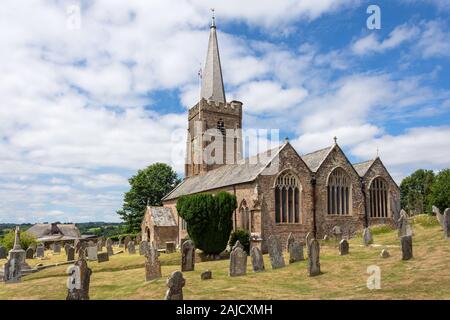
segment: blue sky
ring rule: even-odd
[[[181,174],[183,170],[187,109],[197,102],[199,94],[197,72],[205,57],[209,32],[210,8],[215,7],[219,42],[227,100],[238,99],[244,103],[244,128],[281,129],[280,139],[288,136],[300,155],[330,145],[335,137],[353,162],[374,158],[377,151],[397,182],[417,168],[439,170],[449,166],[450,158],[450,2],[446,0],[428,0],[367,1],[353,0],[240,1],[166,0],[142,1],[100,0],[96,1],[2,1],[0,13],[0,92],[2,99],[0,112],[0,222],[89,221],[119,221],[115,212],[121,205],[123,192],[128,188],[127,179],[139,169],[158,161],[169,163]],[[381,30],[368,30],[366,9],[372,3],[381,8]]]

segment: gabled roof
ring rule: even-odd
[[[353,166],[357,172],[360,177],[364,177],[367,172],[375,161],[377,159],[372,159],[362,162],[353,164]]]
[[[151,215],[153,222],[156,226],[177,226],[176,222],[173,217],[171,208],[158,206],[160,207],[151,206],[147,206],[147,212]]]
[[[167,200],[175,199],[183,195],[199,193],[204,191],[216,189],[232,185],[241,184],[255,180],[258,176],[288,143],[282,145],[259,154],[242,160],[236,164],[229,165],[225,165],[201,175],[192,176],[186,179],[181,183],[171,192],[162,199]]]
[[[26,231],[32,234],[37,238],[42,238],[52,236],[65,236],[71,238],[80,238],[81,236],[79,229],[77,228],[75,224],[57,224],[56,227],[57,233],[54,228],[54,233],[52,233],[52,224],[36,224]]]
[[[327,147],[301,156],[301,157],[312,172],[317,172],[323,162],[331,151],[333,149],[334,145]]]

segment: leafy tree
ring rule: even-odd
[[[125,223],[127,232],[131,233],[140,231],[140,225],[144,215],[147,204],[154,206],[162,205],[162,198],[172,190],[179,182],[177,175],[169,165],[162,163],[155,163],[144,169],[137,171],[139,172],[128,180],[131,187],[129,191],[124,194],[124,201],[122,209],[117,211],[117,213]]]
[[[429,202],[439,208],[441,212],[450,207],[450,169],[444,169],[437,174],[434,182],[431,188],[430,200]]]
[[[430,201],[431,187],[434,181],[435,176],[432,170],[419,169],[409,176],[404,178],[401,183],[400,187],[401,195],[401,206],[406,210],[415,214],[423,213],[427,212],[431,212],[431,207],[432,205]]]
[[[36,242],[36,238],[31,234],[27,232],[21,232],[20,235],[20,241],[22,249],[26,250],[31,244],[35,244]],[[2,240],[2,244],[8,251],[12,249],[14,245],[15,239],[15,231],[11,230],[10,232],[6,234]]]
[[[242,229],[238,229],[238,230],[232,232],[231,235],[229,243],[229,244],[232,248],[238,240],[242,245],[247,253],[250,253],[250,233],[246,230]]]
[[[233,226],[232,217],[233,212],[237,207],[236,197],[226,192],[221,192],[216,195],[207,194],[187,195],[179,198],[176,205],[178,213],[187,223],[187,231],[191,240],[195,243],[196,248],[200,249],[207,254],[219,254],[225,249]]]

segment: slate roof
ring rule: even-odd
[[[353,166],[357,172],[360,177],[363,177],[367,172],[373,163],[374,163],[375,159],[371,159],[363,162],[353,164]]]
[[[173,217],[171,208],[166,207],[162,207],[148,206],[147,208],[147,212],[150,212],[153,222],[156,226],[177,226],[176,222]]]
[[[58,232],[52,234],[52,224],[36,224],[26,231],[30,233],[37,238],[44,238],[60,236],[64,236],[70,238],[80,238],[81,236],[79,229],[77,228],[75,224],[58,224],[56,225]]]
[[[198,175],[187,178],[181,183],[171,192],[162,199],[167,200],[175,199],[183,195],[189,194],[193,194],[224,187],[253,181],[275,157],[278,153],[286,144],[282,145],[249,158],[244,159],[237,164],[228,165],[224,165],[216,169],[209,171],[203,175]]]
[[[312,172],[317,172],[317,171],[322,163],[326,158],[331,150],[333,149],[334,145],[306,154],[301,156],[301,157]]]

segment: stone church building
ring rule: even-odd
[[[203,71],[200,101],[188,111],[188,133],[184,181],[163,198],[164,208],[169,208],[178,227],[177,243],[187,235],[185,224],[176,212],[176,203],[178,198],[183,195],[207,192],[214,193],[221,191],[229,192],[237,197],[238,207],[233,216],[234,229],[242,228],[251,232],[253,245],[258,245],[266,252],[266,239],[273,234],[279,237],[284,245],[290,232],[302,241],[309,231],[321,239],[325,235],[331,236],[335,226],[339,226],[343,236],[352,236],[356,231],[373,224],[386,223],[392,224],[399,211],[399,188],[391,176],[379,157],[360,163],[352,164],[337,143],[336,138],[331,146],[306,154],[301,154],[286,140],[282,145],[250,158],[241,158],[242,140],[239,135],[228,134],[242,129],[242,113],[243,103],[239,101],[226,102],[215,23],[213,18],[210,30],[210,36],[205,67]],[[219,140],[223,141],[224,146],[222,152],[208,150],[212,143]],[[217,160],[212,162],[210,158]]]

